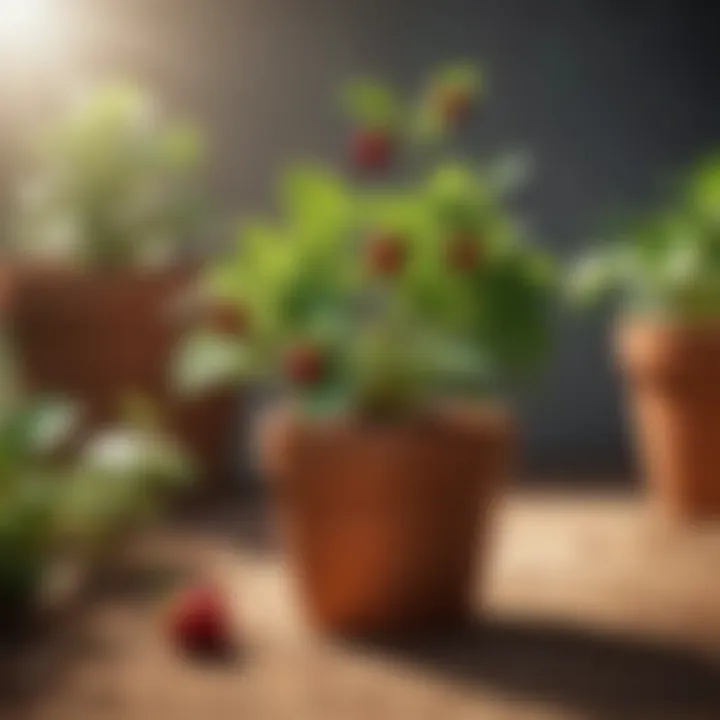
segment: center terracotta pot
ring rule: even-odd
[[[237,410],[237,399],[232,391],[222,391],[198,400],[180,400],[173,391],[168,373],[174,349],[185,328],[174,310],[181,295],[189,286],[196,274],[195,268],[185,267],[154,272],[117,271],[92,272],[52,269],[15,268],[9,274],[8,319],[21,378],[31,391],[58,393],[80,403],[83,411],[84,435],[100,425],[116,422],[123,397],[130,393],[139,393],[155,402],[168,424],[196,459],[203,490],[217,489],[229,481],[229,443]]]
[[[635,422],[639,453],[646,475],[649,489],[656,504],[664,513],[677,519],[693,520],[720,519],[720,321],[693,325],[685,325],[637,320],[621,323],[617,335],[617,353],[627,378],[631,412]]]
[[[310,620],[320,629],[346,635],[362,635],[432,627],[462,621],[472,610],[473,582],[487,548],[489,511],[509,470],[513,435],[509,419],[503,413],[453,409],[389,425],[374,425],[351,419],[334,422],[311,422],[284,408],[269,414],[260,432],[263,462],[277,496],[280,518],[291,562]]]

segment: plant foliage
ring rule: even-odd
[[[614,242],[587,254],[578,261],[571,274],[571,289],[574,299],[583,302],[591,302],[616,292],[630,311],[651,312],[686,320],[720,318],[720,155],[714,155],[699,163],[682,183],[676,197],[654,215],[634,220]]]
[[[246,222],[239,231],[233,251],[205,271],[201,293],[211,304],[224,306],[244,317],[241,333],[213,333],[210,322],[186,342],[175,365],[177,383],[187,391],[205,390],[214,380],[261,379],[292,393],[309,412],[354,411],[388,415],[412,411],[433,398],[451,393],[489,393],[534,364],[545,347],[552,269],[546,255],[526,241],[520,227],[505,209],[505,192],[520,179],[526,165],[517,156],[506,162],[481,166],[450,159],[420,173],[414,181],[376,185],[355,181],[319,164],[296,165],[285,172],[280,183],[277,219]],[[415,104],[407,102],[384,83],[365,80],[348,85],[342,102],[355,121],[381,128],[390,125],[412,145],[419,117],[445,112],[440,89],[463,92],[463,103],[474,102],[482,85],[480,72],[468,65],[455,65],[435,73]],[[446,118],[445,130],[453,129],[454,116]]]
[[[9,399],[4,397],[0,412],[0,609],[12,611],[25,607],[32,599],[57,554],[70,549],[75,556],[85,557],[95,554],[110,538],[156,509],[163,492],[188,476],[188,466],[184,454],[173,441],[131,416],[127,425],[103,431],[91,439],[79,458],[65,458],[66,453],[58,453],[74,433],[79,412],[74,406],[56,398],[27,399],[19,396]],[[0,374],[9,374],[10,366],[5,353]]]
[[[197,131],[184,123],[165,123],[159,117],[151,100],[136,89],[128,86],[110,86],[97,92],[49,131],[39,144],[32,171],[19,197],[15,252],[36,260],[70,263],[102,268],[165,262],[172,256],[198,219],[198,200],[192,181],[201,157],[201,147]]]

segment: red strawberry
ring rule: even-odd
[[[458,233],[449,238],[446,247],[446,258],[449,265],[453,270],[462,273],[466,273],[470,272],[476,268],[480,261],[480,249],[477,240],[473,235],[465,233]]]
[[[172,638],[181,649],[191,653],[199,653],[218,652],[229,649],[232,644],[230,613],[221,594],[217,588],[211,585],[201,585],[184,591],[174,604],[170,616],[170,630]]]
[[[440,111],[446,123],[457,125],[464,123],[469,117],[472,106],[472,99],[471,94],[466,88],[455,86],[447,86],[440,89],[439,94],[439,103]]]
[[[385,129],[369,129],[365,128],[355,132],[351,139],[350,148],[350,153],[355,165],[361,169],[370,171],[385,169],[389,166],[393,150],[391,137]]]
[[[288,349],[284,358],[285,373],[290,380],[297,385],[310,386],[317,384],[322,378],[326,369],[325,359],[319,348],[309,342],[303,342],[295,345]]]
[[[399,273],[404,266],[407,258],[407,248],[404,239],[398,234],[381,232],[371,236],[367,244],[366,259],[367,266],[373,274],[383,276],[393,276]]]
[[[209,310],[209,322],[212,329],[220,333],[239,336],[245,335],[249,326],[249,316],[245,308],[240,305],[228,302],[220,302],[212,305]]]

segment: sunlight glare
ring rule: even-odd
[[[28,50],[41,49],[47,41],[55,20],[51,16],[51,0],[0,0],[0,51],[25,54]]]

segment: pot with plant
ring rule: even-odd
[[[192,317],[181,306],[191,294],[198,262],[183,259],[183,244],[195,237],[198,226],[194,178],[200,155],[197,135],[187,125],[162,122],[148,99],[132,88],[114,87],[100,90],[43,138],[19,203],[15,241],[9,251],[11,270],[10,324],[23,379],[33,391],[59,393],[83,403],[85,431],[112,421],[124,395],[133,391],[154,401],[196,458],[206,486],[227,480],[228,430],[236,411],[235,396],[224,388],[205,398],[178,402],[167,381],[167,364],[177,339]],[[208,308],[197,312],[197,321],[210,325],[218,321]]]
[[[720,519],[720,313],[720,159],[717,155],[701,163],[689,176],[675,199],[655,215],[632,224],[615,243],[580,260],[573,275],[573,291],[580,300],[588,301],[614,291],[622,296],[623,309],[616,333],[616,354],[626,378],[639,452],[653,499],[665,514],[680,520]]]
[[[267,384],[286,399],[272,405],[259,426],[260,461],[277,496],[290,556],[309,615],[318,627],[344,634],[366,634],[461,620],[469,613],[476,560],[485,550],[490,511],[513,458],[513,421],[497,393],[507,378],[534,361],[545,337],[549,266],[543,254],[522,240],[519,229],[502,210],[501,174],[449,161],[411,183],[356,186],[330,170],[315,165],[297,166],[285,175],[280,192],[281,220],[246,224],[239,234],[236,253],[209,268],[203,279],[209,294],[235,306],[248,320],[237,337],[202,334],[189,338],[177,364],[178,379],[187,390],[208,387],[217,376],[248,377]],[[470,103],[479,78],[475,70],[464,66],[441,72],[412,114],[385,84],[363,81],[349,87],[346,98],[361,127],[382,131],[398,152],[426,139],[440,139],[451,126],[436,99],[442,82],[463,87]]]

